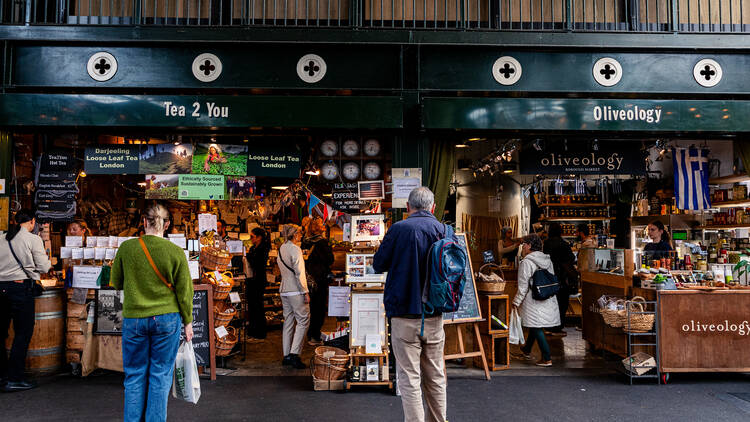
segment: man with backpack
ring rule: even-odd
[[[377,273],[388,272],[384,295],[385,310],[391,326],[391,341],[398,368],[398,385],[401,395],[405,421],[411,422],[434,421],[445,422],[447,406],[445,370],[443,356],[445,337],[441,312],[423,316],[422,294],[427,278],[428,253],[432,245],[446,235],[446,227],[434,217],[434,195],[427,187],[420,187],[411,191],[407,203],[408,219],[392,224],[374,257],[373,267]],[[422,402],[423,388],[427,407],[425,412]]]

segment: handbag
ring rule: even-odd
[[[314,279],[309,273],[305,272],[308,289],[308,291],[311,291],[316,289],[316,284]],[[296,272],[284,261],[280,252],[279,250],[278,258],[282,263],[282,264],[294,274],[296,275]]]
[[[15,253],[11,242],[6,240],[8,243],[10,251],[18,264],[26,275],[28,279],[32,281],[33,284],[32,289],[32,293],[34,297],[42,296],[44,289],[39,280],[34,280],[30,273],[26,269],[23,265],[20,260]]]
[[[254,272],[249,262],[246,257],[246,256],[243,255],[242,259],[243,267],[243,271],[246,280],[252,279],[254,275]]]
[[[532,284],[531,288],[532,294],[532,298],[536,300],[545,300],[557,294],[560,289],[560,285],[556,276],[545,269],[537,269],[532,276]]]
[[[156,266],[141,236],[139,242],[152,268],[156,274],[160,279],[170,290],[174,292],[174,288],[166,279],[160,272]]]

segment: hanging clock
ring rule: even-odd
[[[338,178],[339,172],[338,168],[336,164],[332,162],[326,162],[321,167],[321,171],[322,175],[325,180],[334,180]]]
[[[381,147],[380,142],[376,139],[369,139],[364,143],[364,147],[363,147],[365,155],[372,157],[377,156],[380,152]]]
[[[353,157],[359,155],[359,143],[353,139],[349,139],[344,142],[342,148],[343,154],[348,157]]]
[[[349,162],[344,165],[342,169],[342,176],[348,180],[357,180],[360,174],[360,169],[359,165],[353,162]]]
[[[338,152],[338,144],[336,141],[328,139],[323,142],[320,147],[320,151],[324,156],[331,157],[335,156]]]
[[[373,180],[379,178],[381,174],[381,169],[379,164],[374,162],[370,162],[365,165],[363,172],[365,178],[369,180]]]

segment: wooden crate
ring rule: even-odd
[[[510,348],[508,334],[481,334],[481,336],[487,360],[488,366],[491,371],[504,370],[510,368]],[[474,366],[480,368],[482,367],[482,362],[480,357],[474,357]]]
[[[479,294],[480,303],[481,313],[486,319],[480,325],[480,332],[486,334],[508,334],[508,329],[499,328],[497,325],[493,325],[492,316],[499,318],[504,324],[508,325],[509,317],[509,311],[510,305],[509,300],[509,296],[505,294]]]

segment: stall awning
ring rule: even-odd
[[[288,96],[216,95],[212,96],[178,95],[145,96],[137,95],[5,94],[0,96],[0,126],[53,126],[211,128],[277,127],[304,128],[398,129],[403,127],[403,101],[401,97],[349,96]]]
[[[428,97],[423,99],[423,126],[427,129],[525,130],[616,131],[742,132],[750,130],[750,101],[706,100],[643,100],[621,99],[571,99],[549,98],[466,98]]]

